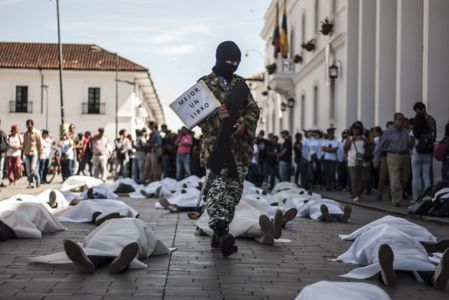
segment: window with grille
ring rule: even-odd
[[[100,114],[100,88],[98,87],[89,87],[88,90],[88,114]]]
[[[16,95],[15,108],[15,112],[28,112],[28,86],[16,86]]]

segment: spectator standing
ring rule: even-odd
[[[281,137],[283,138],[284,142],[282,143],[280,151],[277,156],[277,160],[279,161],[279,173],[280,181],[282,182],[286,181],[290,181],[290,169],[292,161],[292,141],[289,132],[290,131],[284,130],[281,133]]]
[[[303,140],[302,141],[302,163],[301,180],[301,184],[304,189],[310,189],[311,179],[311,166],[310,141],[312,133],[310,130],[304,130],[305,136]]]
[[[46,183],[46,178],[48,170],[49,162],[52,149],[53,142],[49,135],[49,134],[48,130],[43,130],[42,133],[42,152],[39,163],[39,174],[42,183]]]
[[[64,132],[62,136],[62,140],[60,141],[61,155],[61,165],[62,177],[63,181],[64,181],[72,175],[74,159],[74,143],[70,136],[68,132]]]
[[[263,137],[265,136],[265,130],[260,130],[255,142],[258,148],[258,160],[259,174],[261,174],[263,178],[262,179],[263,182],[267,182],[268,178],[268,171],[267,152],[269,141]]]
[[[73,152],[74,152],[72,156],[71,155],[73,161],[71,164],[71,174],[75,174],[77,171],[79,167],[77,159],[77,149],[78,141],[79,143],[78,137],[76,134],[76,128],[75,124],[71,123],[69,126],[68,131],[69,138],[71,139],[74,145],[72,148]]]
[[[293,146],[295,165],[296,165],[294,182],[299,185],[299,178],[302,171],[303,164],[302,161],[303,161],[302,154],[302,134],[300,133],[296,133],[295,136],[295,142]],[[301,179],[301,185],[302,183],[302,177]]]
[[[84,175],[85,177],[86,173],[85,170],[87,165],[89,168],[89,176],[93,176],[93,165],[92,160],[93,152],[91,138],[91,132],[87,130],[84,134],[84,137],[82,143],[82,157],[78,173]]]
[[[132,148],[132,143],[128,136],[128,132],[124,129],[119,130],[119,137],[115,141],[116,163],[116,178],[123,177],[128,177],[129,163],[129,152]]]
[[[23,140],[23,154],[25,159],[25,163],[27,174],[29,184],[27,188],[34,188],[33,179],[37,188],[40,184],[40,179],[38,171],[39,159],[42,151],[41,134],[38,130],[34,128],[34,121],[29,118],[26,122],[27,131],[24,133]]]
[[[270,137],[270,143],[267,149],[268,174],[269,182],[269,189],[271,190],[274,186],[275,182],[275,178],[278,177],[278,167],[277,154],[279,153],[280,149],[280,145],[278,142],[278,138],[275,134]]]
[[[338,158],[337,167],[337,190],[341,190],[346,191],[346,189],[348,185],[348,174],[347,155],[344,149],[344,146],[349,136],[349,130],[345,130],[342,132],[341,139],[338,141],[339,147],[337,151],[337,160]]]
[[[150,122],[149,127],[151,131],[150,135],[151,145],[151,150],[150,163],[149,167],[150,169],[148,173],[150,178],[146,178],[152,181],[156,181],[161,179],[162,171],[162,165],[161,161],[162,153],[162,140],[158,128],[157,124],[154,122]]]
[[[104,129],[99,127],[98,133],[92,140],[93,163],[94,165],[94,177],[99,178],[104,181],[106,181],[107,164],[108,158],[108,140],[104,133]]]
[[[136,130],[136,139],[133,146],[135,150],[135,156],[133,170],[133,179],[139,184],[143,183],[143,174],[144,170],[143,169],[145,162],[146,150],[147,142],[145,139],[141,130]]]
[[[353,201],[359,201],[363,190],[363,184],[366,177],[366,169],[367,165],[364,158],[365,146],[368,142],[367,138],[363,133],[364,128],[362,123],[360,121],[356,121],[350,128],[351,134],[346,140],[344,148],[347,153],[348,167],[350,175],[351,181],[351,189],[352,197]]]
[[[324,174],[326,185],[326,190],[328,191],[332,190],[337,186],[335,185],[336,179],[336,175],[337,157],[337,153],[339,146],[339,142],[335,138],[334,131],[335,133],[335,128],[328,128],[327,131],[327,139],[323,141],[322,145],[321,150],[324,153],[323,158],[323,164]]]
[[[437,125],[436,121],[434,117],[427,113],[425,104],[422,102],[416,102],[413,107],[414,112],[415,110],[416,115],[420,114],[424,115],[428,125],[432,134],[433,142],[437,141],[436,140],[437,134]]]
[[[22,138],[18,131],[18,125],[11,125],[11,133],[8,138],[9,146],[7,153],[7,161],[8,177],[10,185],[16,183],[20,179],[21,175],[21,168],[22,164],[21,160],[22,150],[23,145],[22,144],[23,139]]]
[[[310,170],[309,174],[311,175],[312,189],[313,187],[318,188],[321,184],[321,163],[320,158],[321,151],[320,149],[321,145],[321,141],[320,132],[317,130],[312,131],[312,136],[309,141],[310,165]]]
[[[256,141],[254,141],[253,148],[253,155],[251,159],[250,165],[248,169],[248,172],[246,176],[246,180],[256,185],[260,185],[259,179],[258,160],[258,155],[259,151],[257,146]]]
[[[424,113],[418,113],[414,119],[414,121],[411,139],[411,145],[413,145],[412,158],[412,203],[417,201],[420,193],[419,190],[420,183],[423,183],[423,191],[430,187],[431,183],[430,178],[431,165],[432,161],[433,139],[433,134]]]
[[[191,149],[193,144],[192,137],[189,133],[186,127],[182,127],[179,135],[176,141],[177,148],[176,165],[176,179],[179,181],[185,177],[191,176],[190,165]],[[184,171],[184,177],[183,173]]]
[[[7,135],[1,127],[1,119],[0,122],[0,187],[5,187],[4,183],[3,182],[4,175],[5,159],[7,151],[9,147],[8,137]]]
[[[400,202],[403,197],[404,188],[407,182],[410,172],[410,158],[409,151],[410,147],[409,138],[409,131],[403,127],[404,114],[400,113],[396,113],[394,116],[394,125],[388,128],[384,133],[375,151],[375,165],[377,168],[382,151],[387,152],[387,161],[390,180],[390,186],[392,201],[393,206],[400,206]]]

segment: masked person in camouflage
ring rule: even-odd
[[[229,225],[233,219],[236,206],[239,202],[243,191],[243,184],[253,152],[253,142],[255,138],[255,132],[260,111],[252,96],[249,92],[245,98],[236,100],[244,102],[238,106],[242,107],[238,111],[239,116],[230,133],[229,148],[235,163],[238,175],[230,177],[231,163],[225,163],[219,172],[208,171],[208,177],[205,185],[204,194],[206,198],[207,211],[210,217],[209,227],[214,231],[211,246],[215,248],[219,248],[224,256],[228,256],[238,250],[234,243],[234,237],[228,233]],[[216,52],[216,63],[210,74],[201,78],[213,93],[222,105],[216,112],[199,124],[203,135],[203,144],[201,154],[201,164],[205,167],[217,141],[221,124],[230,116],[230,98],[237,85],[243,85],[247,88],[243,78],[234,74],[241,60],[241,51],[233,41],[225,41],[218,46]]]

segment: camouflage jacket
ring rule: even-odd
[[[240,120],[245,126],[245,134],[241,139],[233,134],[231,136],[231,150],[234,156],[235,161],[237,165],[248,166],[251,160],[253,153],[253,145],[255,138],[255,134],[260,112],[259,108],[256,103],[251,94],[249,94],[246,102],[240,111]],[[216,141],[216,138],[220,124],[220,120],[217,113],[215,113],[197,125],[201,128],[203,136],[203,143],[201,153],[201,165],[206,166],[209,155],[212,151]],[[213,72],[208,75],[201,78],[213,93],[220,103],[225,104],[229,101],[229,95],[226,91],[217,75]],[[234,75],[231,85],[234,88],[239,79],[244,80],[241,76]]]

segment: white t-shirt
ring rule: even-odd
[[[258,152],[259,152],[257,144],[254,144],[253,147],[253,154],[251,162],[253,164],[257,164],[257,160]]]
[[[51,154],[52,146],[52,140],[48,137],[46,138],[41,140],[42,146],[42,159],[49,159]]]
[[[7,156],[12,157],[17,157],[21,156],[21,149],[23,140],[19,133],[14,136],[10,136],[8,139],[10,146],[8,150],[7,151]],[[18,149],[13,149],[13,147],[21,147]]]
[[[336,140],[322,140],[321,147],[326,147],[337,148],[337,152],[338,151],[339,146],[339,142]],[[338,161],[337,160],[337,153],[338,152],[330,153],[322,151],[324,160]]]
[[[73,141],[71,140],[63,140],[65,141],[61,141],[61,153],[62,153],[66,155],[67,159],[71,160],[74,158],[73,145]]]
[[[365,142],[362,140],[357,140],[351,142],[347,155],[348,163],[348,167],[353,167],[357,166],[356,163],[356,155],[358,151],[359,154],[364,154],[365,150],[364,145]],[[364,166],[366,166],[367,165],[365,161],[363,165]],[[356,147],[357,149],[357,151],[356,152]]]

